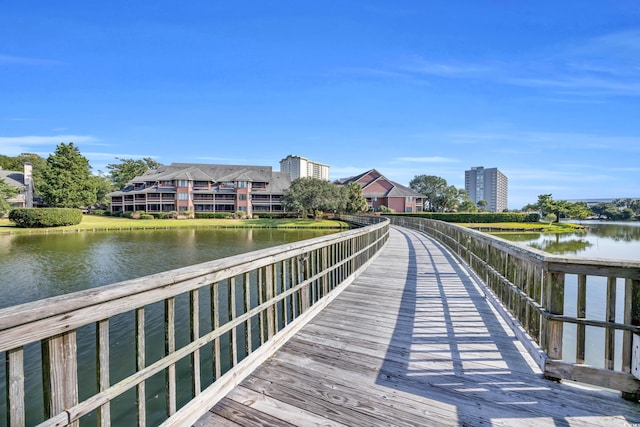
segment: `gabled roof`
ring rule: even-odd
[[[346,185],[352,182],[356,182],[360,184],[362,188],[364,197],[423,197],[423,195],[415,191],[410,188],[388,179],[375,169],[372,169],[359,175],[336,181],[341,185]],[[383,187],[390,187],[390,188],[382,190]],[[380,184],[387,184],[385,185],[378,185]]]
[[[9,185],[14,187],[21,188],[25,186],[24,179],[24,173],[22,172],[4,170],[0,169],[0,179],[2,179]]]
[[[228,181],[270,182],[272,174],[272,168],[268,166],[223,165],[207,164],[177,163],[173,163],[167,166],[164,165],[152,170],[148,170],[145,174],[134,178],[131,182],[173,180],[180,179],[189,180],[223,182]]]

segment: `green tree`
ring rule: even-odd
[[[479,200],[477,203],[478,209],[480,212],[484,212],[486,209],[486,205],[487,207],[488,203],[486,200]]]
[[[11,157],[0,154],[0,167],[5,170],[18,171],[23,171],[25,162],[28,162],[32,164],[33,179],[34,191],[37,192],[39,188],[39,185],[42,180],[42,175],[47,166],[47,160],[38,155],[33,153],[23,153],[17,156]]]
[[[444,178],[427,175],[417,175],[409,183],[410,188],[424,196],[424,210],[431,212],[443,212],[447,210],[454,210],[457,205],[458,190],[453,186],[449,186]]]
[[[346,213],[353,214],[365,212],[368,210],[368,205],[366,199],[363,195],[362,188],[359,184],[355,182],[351,182],[342,188],[345,194],[346,201],[344,210]]]
[[[4,217],[11,208],[11,206],[8,200],[14,197],[19,193],[19,189],[8,184],[4,180],[0,178],[0,217]]]
[[[345,206],[344,190],[337,186],[332,184],[327,181],[310,177],[295,179],[283,197],[283,203],[286,210],[293,211],[300,211],[312,214],[315,220],[320,216],[323,211],[340,211],[344,210]]]
[[[113,186],[111,180],[103,176],[99,175],[92,175],[91,179],[96,190],[96,202],[98,205],[107,206],[109,203],[109,199],[106,195],[112,191],[113,191]]]
[[[477,212],[477,207],[470,198],[467,192],[463,189],[458,189],[458,201],[457,212],[466,212],[473,213]]]
[[[79,149],[72,142],[68,144],[62,143],[57,146],[55,152],[47,158],[48,167],[44,171],[39,191],[48,205],[52,207],[64,207],[73,208],[88,207],[96,203],[96,191],[95,182],[91,176],[89,161],[80,153]]]
[[[114,188],[121,189],[135,177],[143,174],[150,169],[157,169],[161,164],[149,157],[147,157],[140,160],[116,158],[121,163],[108,164],[107,167],[111,179],[113,183]]]

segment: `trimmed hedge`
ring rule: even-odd
[[[195,218],[202,219],[226,219],[231,218],[232,214],[231,212],[197,212],[194,214]]]
[[[505,222],[526,223],[536,223],[540,221],[540,215],[537,213],[519,213],[515,212],[495,213],[447,213],[425,212],[405,214],[401,213],[391,214],[383,214],[387,216],[405,216],[418,217],[444,221],[444,222],[461,223],[501,223]]]
[[[28,228],[39,228],[65,226],[72,225],[76,225],[80,223],[82,219],[82,211],[78,209],[68,208],[18,208],[11,211],[9,215],[9,219],[16,224],[17,227]]]

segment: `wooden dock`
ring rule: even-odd
[[[198,421],[196,426],[308,426],[406,426],[625,426],[640,425],[640,405],[622,400],[618,393],[573,384],[552,382],[543,378],[538,367],[485,297],[483,287],[461,263],[439,244],[422,234],[402,228],[392,228],[390,240],[374,263],[352,284],[286,344]]]

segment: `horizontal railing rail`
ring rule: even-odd
[[[640,355],[640,290],[640,262],[632,261],[559,256],[515,244],[500,238],[453,224],[428,219],[397,216],[389,216],[392,224],[423,231],[445,245],[467,263],[484,282],[516,321],[515,330],[526,333],[523,339],[531,338],[536,341],[528,347],[547,378],[557,380],[568,379],[621,391],[625,399],[636,400],[640,397],[640,385],[638,367]]]
[[[3,413],[6,425],[15,426],[38,424],[52,426],[79,425],[80,420],[94,418],[98,425],[124,424],[153,425],[189,425],[195,421],[325,306],[369,264],[388,239],[389,221],[383,218],[344,217],[343,219],[364,226],[352,230],[169,271],[119,283],[29,303],[0,310],[0,356],[4,355],[5,365],[3,370],[6,401]]]

